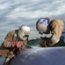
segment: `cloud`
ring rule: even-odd
[[[37,37],[38,35],[38,34],[34,32],[36,32],[35,29],[35,24],[38,18],[43,17],[60,17],[65,19],[65,0],[0,0],[0,33],[1,31],[0,37],[4,37],[9,30],[13,30],[12,29],[17,27],[21,25],[21,24],[25,24],[29,25],[32,29],[32,32],[30,37],[33,38]],[[31,36],[34,35],[33,37]]]
[[[30,18],[34,18],[48,16],[57,16],[65,13],[65,1],[63,0],[62,1],[56,0],[52,1],[50,0],[48,0],[52,2],[51,3],[51,4],[46,1],[46,2],[42,0],[43,1],[37,0],[39,1],[35,0],[32,0],[28,2],[24,0],[25,1],[21,1],[21,3],[18,1],[19,0],[15,1],[15,3],[19,2],[17,5],[20,6],[15,8],[6,16],[6,17],[14,19],[21,17]],[[15,6],[14,4],[12,5]],[[35,3],[34,4],[34,2],[35,2]],[[45,2],[45,3],[44,4],[44,2]],[[23,3],[24,3],[24,4],[23,5]],[[18,5],[19,4],[21,5]]]

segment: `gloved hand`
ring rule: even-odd
[[[22,47],[24,43],[20,41],[13,41],[12,43],[12,47],[21,48]]]
[[[52,36],[52,34],[50,32],[49,34],[44,34],[40,36],[43,38],[51,38]]]

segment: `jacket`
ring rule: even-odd
[[[23,46],[24,46],[27,41],[24,41],[20,40],[18,36],[18,30],[13,30],[9,32],[6,36],[2,45],[2,46],[7,47],[11,47],[13,41],[20,41]],[[22,43],[23,42],[23,45]]]

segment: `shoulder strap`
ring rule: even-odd
[[[19,36],[18,38],[18,30],[15,30],[14,39],[14,40],[18,40]]]

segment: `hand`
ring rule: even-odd
[[[50,34],[48,34],[47,33],[46,38],[51,38],[52,36],[51,32]]]
[[[44,34],[40,37],[45,38],[51,38],[52,34],[50,33],[48,34]]]
[[[19,41],[20,42],[17,42],[16,46],[17,48],[21,48],[23,46],[23,42]]]

